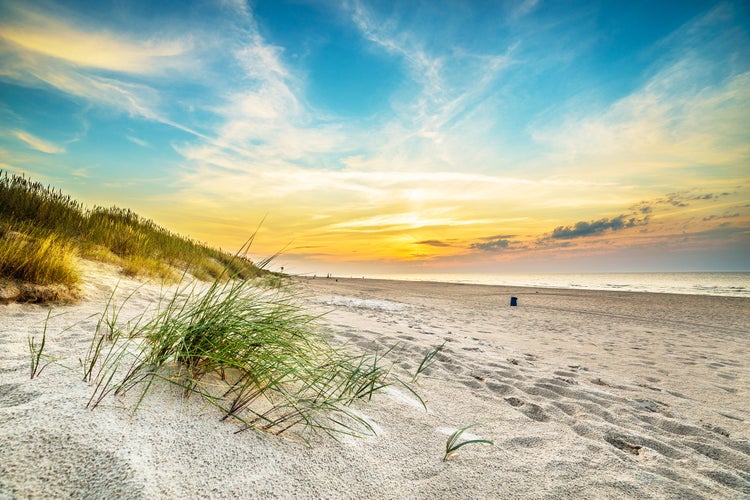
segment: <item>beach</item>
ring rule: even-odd
[[[402,379],[410,380],[427,353],[441,347],[432,364],[410,384],[427,407],[403,386],[393,385],[354,406],[376,432],[365,437],[316,435],[274,435],[250,430],[238,433],[235,424],[221,421],[214,407],[166,386],[151,392],[134,415],[132,401],[109,397],[93,410],[86,408],[93,387],[82,380],[79,362],[89,347],[98,317],[116,285],[123,318],[133,317],[157,303],[163,288],[119,276],[110,265],[86,263],[83,299],[77,304],[55,306],[47,324],[45,352],[59,359],[30,380],[28,336],[41,337],[49,307],[25,304],[0,304],[0,498],[156,498],[749,498],[750,484],[750,298],[553,289],[341,278],[294,278],[303,307],[321,316],[319,327],[332,343],[357,352],[380,352]],[[455,430],[474,424],[461,439],[485,439],[494,444],[467,444],[444,461],[446,441]]]

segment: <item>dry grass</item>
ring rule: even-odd
[[[120,263],[123,273],[127,276],[141,276],[150,278],[154,278],[168,282],[173,282],[177,280],[178,276],[174,268],[158,260],[140,255],[132,255],[125,258],[121,259]]]
[[[39,285],[61,284],[70,287],[76,286],[80,281],[80,276],[76,268],[76,250],[73,245],[53,235],[36,238],[17,231],[8,230],[2,237],[0,247],[0,276]]]
[[[76,256],[113,263],[121,267],[123,273],[130,276],[140,276],[174,282],[187,271],[202,280],[211,281],[222,274],[227,278],[249,279],[266,273],[244,256],[234,256],[173,233],[129,210],[98,207],[89,209],[62,192],[20,176],[0,172],[0,277],[15,282],[44,286],[59,285],[73,289],[81,279],[75,267]]]

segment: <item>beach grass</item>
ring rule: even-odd
[[[443,459],[443,461],[447,461],[451,455],[464,446],[471,444],[483,444],[493,446],[494,444],[492,441],[485,439],[478,438],[461,441],[461,437],[467,430],[479,425],[479,423],[474,423],[458,429],[451,434],[446,441],[445,452]]]
[[[355,355],[330,345],[318,330],[317,319],[299,307],[296,293],[284,286],[274,288],[262,287],[253,279],[224,280],[220,275],[209,285],[191,282],[177,286],[172,294],[163,297],[152,314],[123,321],[118,317],[124,303],[117,303],[112,296],[102,314],[87,355],[81,362],[85,379],[94,385],[88,407],[95,408],[108,396],[124,397],[135,391],[134,412],[155,384],[166,383],[179,388],[186,397],[198,396],[217,408],[222,420],[234,420],[239,430],[254,429],[280,434],[296,426],[332,434],[344,433],[358,435],[373,431],[366,419],[349,408],[354,401],[366,399],[396,381],[380,354]]]
[[[246,278],[266,274],[261,268],[242,255],[233,255],[176,234],[126,209],[97,207],[89,208],[60,191],[24,177],[0,171],[0,270],[0,277],[42,285],[56,284],[73,287],[81,280],[75,265],[76,257],[113,263],[119,266],[126,275],[154,278],[175,282],[185,270],[201,279],[212,279],[218,276]]]
[[[42,332],[41,340],[38,344],[34,335],[29,335],[27,342],[30,356],[30,380],[38,377],[46,367],[54,363],[58,364],[61,359],[50,355],[45,352],[45,347],[47,343],[47,334],[49,321],[52,316],[52,309],[49,309],[46,316]]]
[[[422,360],[416,370],[411,380],[412,383],[416,382],[418,377],[425,371],[433,364],[435,363],[437,354],[444,348],[446,342],[444,342],[439,346],[430,350],[425,354]]]
[[[28,344],[30,356],[30,378],[33,379],[37,376],[40,375],[46,365],[42,363],[42,358],[44,355],[44,350],[46,342],[47,325],[51,314],[51,310],[49,310],[45,322],[40,344],[37,344],[34,336],[30,336],[28,339]]]
[[[80,280],[80,276],[75,265],[77,254],[75,246],[68,241],[62,239],[53,234],[35,237],[29,236],[32,231],[26,230],[22,232],[7,228],[0,233],[1,243],[0,247],[0,276],[26,282],[42,285],[60,284],[70,287],[76,286]]]
[[[88,349],[79,361],[84,381],[93,385],[87,406],[93,410],[108,397],[135,398],[132,411],[136,412],[154,386],[165,383],[178,388],[185,397],[198,397],[218,409],[221,419],[237,422],[238,430],[257,429],[279,434],[296,427],[337,435],[341,433],[357,435],[374,432],[367,418],[352,408],[354,401],[370,399],[377,392],[396,382],[417,393],[394,374],[384,360],[387,353],[357,354],[332,346],[319,331],[318,318],[301,309],[298,298],[280,274],[263,271],[270,259],[255,264],[245,257],[255,235],[233,256],[177,235],[126,209],[97,207],[89,209],[59,191],[19,176],[0,173],[0,248],[3,253],[2,278],[42,284],[51,283],[75,287],[80,279],[75,263],[79,257],[118,264],[123,275],[152,277],[177,283],[148,309],[129,319],[120,316],[131,295],[119,300],[116,287],[100,315]],[[31,377],[38,376],[50,359],[45,353],[46,327],[40,343],[30,337]]]

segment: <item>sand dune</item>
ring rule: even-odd
[[[322,326],[335,344],[346,343],[352,351],[391,349],[387,359],[404,375],[413,374],[425,353],[446,342],[436,361],[414,384],[428,406],[427,411],[404,388],[392,387],[357,407],[379,433],[366,438],[314,436],[309,448],[299,440],[252,432],[234,433],[236,426],[219,420],[213,408],[166,388],[152,394],[133,417],[129,402],[109,398],[93,411],[84,408],[92,390],[81,378],[77,360],[84,355],[103,305],[119,278],[105,265],[89,265],[83,303],[56,308],[48,327],[47,352],[61,358],[62,365],[50,365],[37,379],[29,380],[28,335],[40,335],[48,310],[37,305],[0,305],[0,497],[118,497],[447,498],[555,497],[596,498],[651,497],[678,498],[748,498],[750,487],[750,301],[741,298],[530,289],[352,279],[299,279],[309,309],[327,313]],[[155,302],[162,291],[156,286],[121,280],[118,297],[134,292],[120,316],[134,316]],[[479,422],[470,432],[476,437],[493,440],[494,446],[468,445],[444,462],[445,440],[454,429]],[[510,295],[518,297],[519,307],[508,307]]]

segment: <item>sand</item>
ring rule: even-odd
[[[378,435],[361,438],[317,436],[307,446],[299,439],[248,431],[236,434],[237,426],[220,421],[215,409],[166,388],[152,392],[134,416],[131,401],[107,398],[94,411],[85,408],[93,387],[82,381],[78,359],[84,356],[103,306],[117,281],[119,298],[135,291],[120,313],[123,319],[154,305],[162,290],[120,277],[107,265],[87,263],[83,302],[54,308],[48,327],[46,352],[61,359],[31,381],[29,374],[28,335],[40,337],[48,307],[14,304],[0,306],[0,498],[104,497],[109,498],[613,498],[636,497],[677,498],[749,498],[750,488],[750,300],[744,298],[516,288],[356,279],[297,279],[308,309],[326,313],[321,326],[334,344],[346,344],[354,351],[394,348],[387,357],[394,370],[412,374],[426,352],[446,342],[435,362],[414,385],[427,404],[427,411],[403,388],[391,387],[355,408],[372,422]],[[468,437],[493,440],[494,446],[467,445],[443,462],[446,438],[454,429],[479,422]],[[518,297],[518,307],[509,307],[510,296]]]

